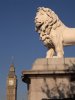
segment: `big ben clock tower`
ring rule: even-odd
[[[15,74],[15,69],[13,64],[11,64],[10,67],[9,73],[7,79],[7,100],[17,100],[17,78]]]

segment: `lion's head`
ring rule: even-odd
[[[47,7],[46,9],[42,7],[39,7],[36,14],[35,21],[36,27],[38,27],[46,22],[46,20],[49,20],[49,17],[46,13]]]
[[[51,41],[50,36],[50,32],[52,28],[55,29],[61,25],[61,22],[58,17],[51,9],[42,7],[39,7],[36,14],[35,21],[35,28],[36,30],[40,35],[41,40],[43,41],[45,45],[52,44]]]

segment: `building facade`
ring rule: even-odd
[[[7,79],[7,92],[6,90],[7,94],[6,92],[7,96],[7,100],[17,100],[17,78],[15,74],[15,68],[13,63],[12,65],[11,63],[10,68]]]

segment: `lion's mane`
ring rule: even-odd
[[[41,33],[41,31],[46,32],[48,35],[50,33],[51,29],[55,29],[60,26],[62,25],[62,23],[59,19],[57,15],[56,16],[55,12],[48,8],[40,7],[39,7],[36,14],[35,21],[35,28],[37,32]],[[37,17],[38,19],[38,14],[41,12],[44,11],[42,12],[48,16],[47,19],[43,20],[42,24],[43,23],[44,24],[37,26],[36,21],[37,23],[36,18]],[[41,14],[39,17],[42,16]],[[39,21],[38,20],[38,22],[39,22]]]
[[[39,7],[36,14],[35,21],[36,30],[38,33],[39,29],[41,32],[42,28],[42,27],[45,23],[46,25],[46,27],[43,27],[46,29],[42,29],[44,30],[48,29],[46,28],[50,29],[52,28],[55,29],[61,25],[62,23],[58,17],[55,13],[55,12],[48,8],[40,7]],[[48,17],[49,18],[44,20],[42,25],[38,26],[36,24],[36,16],[38,19],[38,13],[42,12],[43,10],[44,14],[46,14]],[[39,17],[42,16],[41,14]],[[50,19],[50,20],[49,21],[49,19]]]
[[[49,46],[51,45],[52,47],[52,42],[50,36],[49,37],[51,30],[51,29],[55,29],[54,30],[58,28],[56,27],[60,27],[62,24],[62,23],[58,17],[55,13],[55,12],[48,8],[40,7],[39,7],[36,14],[35,21],[35,28],[36,32],[40,33],[41,35],[42,33],[46,34],[48,39],[49,39],[49,44],[48,42],[46,46],[50,47]],[[42,16],[41,12],[43,12],[43,14],[47,15],[47,18],[43,20],[42,24],[40,23],[40,25],[37,25],[37,23],[41,22],[40,21],[36,19],[40,19],[38,18]],[[38,16],[39,15],[41,16]]]

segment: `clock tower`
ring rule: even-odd
[[[11,64],[10,67],[9,73],[7,79],[7,100],[17,100],[17,78],[15,74],[15,71],[14,64]]]

